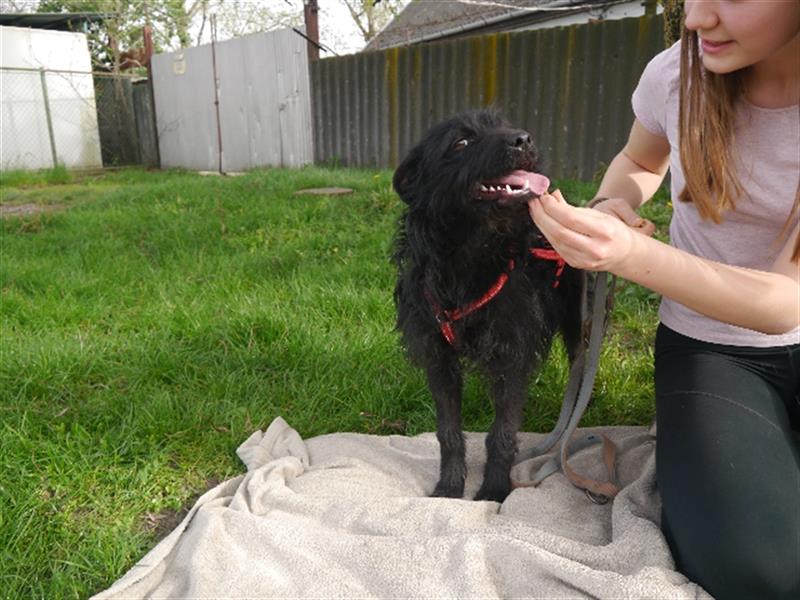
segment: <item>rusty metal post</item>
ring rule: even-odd
[[[151,108],[153,116],[153,125],[155,137],[156,167],[161,169],[158,127],[155,101],[154,94],[154,86],[152,66],[153,45],[152,40],[152,32],[151,27],[148,23],[143,30],[143,37],[145,53],[145,64],[147,69]]]
[[[306,30],[306,35],[309,40],[307,43],[308,59],[309,63],[319,59],[319,37],[318,14],[319,10],[317,0],[305,0],[304,5],[304,14]]]

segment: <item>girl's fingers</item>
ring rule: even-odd
[[[591,237],[573,229],[558,220],[545,209],[540,199],[531,202],[530,207],[531,215],[537,226],[556,250],[560,252],[568,248],[574,252],[583,251],[592,245]]]
[[[646,219],[642,218],[640,223],[634,226],[635,230],[640,233],[649,236],[653,236],[655,232],[656,228],[654,223]]]
[[[650,221],[642,217],[625,201],[621,199],[613,198],[599,204],[593,210],[608,214],[617,218],[638,232],[646,235],[651,236],[655,233],[655,225]]]
[[[643,233],[650,235],[654,232],[655,228],[654,224],[640,216],[626,203],[623,202],[613,207],[613,214],[623,221],[628,226],[638,230]],[[652,231],[648,232],[652,227]]]
[[[639,222],[644,220],[632,209],[628,203],[623,201],[624,202],[617,202],[610,206],[608,213],[618,217],[621,220],[631,227],[637,227]]]
[[[588,236],[605,236],[609,234],[608,227],[609,216],[594,210],[574,207],[549,195],[545,195],[540,198],[543,211],[561,226]]]
[[[563,204],[551,196],[544,196],[531,202],[530,207],[531,216],[538,227],[559,254],[573,267],[591,270],[608,270],[617,259],[628,252],[630,229],[616,217],[588,209],[582,209]]]
[[[549,232],[553,230],[553,219],[546,214],[542,206],[541,198],[535,198],[529,201],[529,213],[534,222],[543,234],[547,237]]]

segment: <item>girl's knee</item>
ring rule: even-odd
[[[662,526],[679,570],[716,598],[800,598],[800,572],[798,560],[800,556],[800,541],[797,535],[800,525],[796,511],[787,506],[771,514],[764,514],[759,518],[754,517],[754,507],[750,507],[747,515],[721,503],[716,510],[709,510],[708,505],[695,511],[690,497],[688,503],[675,506],[665,501],[662,519]]]
[[[731,598],[744,598],[797,599],[800,595],[800,577],[796,553],[780,556],[774,554],[762,546],[758,548],[748,545],[747,540],[741,540],[741,545],[737,547],[735,552],[714,551],[710,548],[707,555],[699,560],[699,564],[679,566],[683,573],[701,585],[713,596],[719,600]]]

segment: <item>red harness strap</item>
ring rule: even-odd
[[[451,324],[463,318],[482,307],[494,298],[502,289],[506,283],[509,277],[508,273],[515,268],[515,263],[513,259],[509,259],[508,268],[506,272],[501,273],[496,281],[482,297],[464,307],[447,310],[443,310],[426,289],[425,294],[433,310],[436,320],[439,325],[442,335],[450,345],[455,345],[455,334]]]
[[[442,334],[445,339],[451,346],[455,346],[456,336],[452,324],[484,306],[499,294],[508,280],[509,274],[515,267],[515,261],[510,258],[507,271],[500,274],[495,282],[482,297],[464,307],[446,310],[442,309],[429,292],[425,289],[425,295],[431,307]],[[560,277],[564,270],[566,264],[563,258],[552,248],[529,248],[530,253],[537,258],[556,262],[555,282],[552,287],[557,288],[560,282]]]
[[[529,251],[534,257],[542,259],[556,262],[556,267],[555,280],[553,284],[554,289],[558,287],[560,283],[560,277],[564,270],[566,265],[564,260],[556,251],[551,248],[530,248]]]

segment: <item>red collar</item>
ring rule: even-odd
[[[462,319],[485,305],[498,295],[508,280],[509,274],[515,267],[514,259],[509,259],[507,270],[499,275],[496,281],[482,297],[464,307],[452,309],[442,309],[427,289],[424,292],[433,312],[442,334],[445,339],[451,346],[455,346],[456,338],[452,325],[456,321]],[[542,248],[529,248],[529,252],[536,258],[556,262],[555,280],[552,287],[557,288],[560,282],[560,277],[566,266],[564,259],[554,250],[549,246]]]

